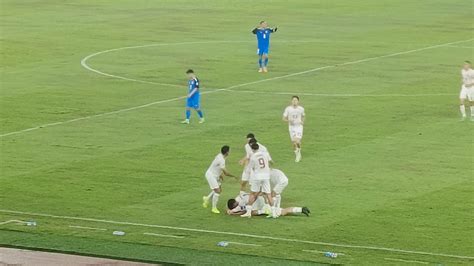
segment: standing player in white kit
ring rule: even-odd
[[[301,142],[303,135],[303,127],[305,116],[305,112],[303,107],[299,105],[299,96],[292,96],[292,100],[291,105],[286,108],[283,114],[283,120],[289,123],[289,129],[290,137],[294,147],[294,151],[296,156],[295,162],[299,162],[301,159]]]
[[[474,121],[474,71],[471,67],[471,61],[465,61],[463,67],[461,71],[462,77],[462,83],[463,83],[460,94],[460,111],[462,116],[462,120],[466,119],[465,101],[467,100],[470,104],[470,111],[471,121]]]

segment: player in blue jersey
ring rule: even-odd
[[[261,21],[258,27],[252,30],[252,33],[256,35],[257,39],[258,45],[257,53],[259,57],[259,68],[258,72],[268,72],[267,66],[268,64],[268,57],[269,51],[270,37],[271,33],[273,33],[277,31],[277,27],[273,28],[269,28],[267,22],[265,21]]]
[[[199,123],[204,123],[205,119],[204,120],[203,114],[200,108],[200,101],[199,80],[194,73],[193,69],[189,69],[186,73],[188,77],[188,93],[186,101],[186,119],[181,123],[186,124],[190,124],[191,108],[196,110],[199,117],[200,118]]]

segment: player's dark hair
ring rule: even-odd
[[[250,146],[255,143],[257,143],[257,140],[255,138],[251,138],[248,142]]]
[[[294,95],[293,97],[292,95],[292,99],[296,98],[299,102],[300,99],[299,96]]]
[[[246,137],[247,138],[251,138],[249,139],[255,138],[254,134],[252,133],[248,133]]]
[[[465,63],[470,64],[471,64],[471,61],[467,60],[466,59]]]
[[[221,153],[224,155],[225,155],[230,151],[230,147],[228,145],[224,145],[221,149]]]
[[[227,201],[227,205],[228,209],[232,210],[233,209],[235,208],[235,205],[237,201],[234,199],[230,199]]]
[[[191,69],[188,69],[186,72],[186,74],[191,74],[195,72]]]
[[[259,149],[259,145],[257,143],[253,143],[249,146],[251,146],[252,150],[258,150]]]
[[[261,20],[259,24],[261,24],[265,22],[265,20],[262,20],[262,22]]]

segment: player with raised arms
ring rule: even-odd
[[[289,124],[289,129],[290,137],[294,147],[295,156],[296,156],[295,162],[300,162],[301,158],[301,142],[303,135],[303,126],[305,118],[305,112],[303,107],[299,105],[299,100],[300,100],[298,96],[292,96],[291,105],[286,108],[283,114],[283,120]]]
[[[462,116],[462,120],[466,120],[465,100],[469,101],[470,105],[470,111],[471,121],[474,121],[474,71],[472,68],[470,61],[465,61],[463,65],[463,69],[461,70],[462,80],[462,85],[460,95],[460,111]]]
[[[267,22],[265,21],[261,21],[258,27],[254,28],[251,33],[256,34],[258,47],[257,52],[259,59],[259,68],[258,72],[268,72],[267,65],[268,65],[269,57],[268,59],[270,40],[270,35],[275,32],[277,31],[277,27],[273,28],[269,28]]]
[[[226,145],[221,148],[221,152],[215,157],[205,174],[208,183],[211,190],[210,194],[206,196],[203,196],[203,207],[207,208],[210,200],[212,199],[212,210],[211,208],[212,213],[219,214],[221,212],[217,209],[217,205],[221,191],[222,191],[221,186],[221,182],[224,176],[236,177],[230,173],[226,170],[225,161],[229,155],[230,151],[230,147]]]
[[[199,123],[204,123],[205,121],[202,111],[200,108],[200,84],[199,80],[192,69],[186,70],[186,74],[188,78],[188,93],[186,101],[186,119],[181,123],[186,124],[190,124],[191,109],[195,109],[200,119],[199,118]]]

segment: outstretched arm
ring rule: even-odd
[[[253,34],[256,34],[258,29],[256,28],[255,27],[252,31]]]

